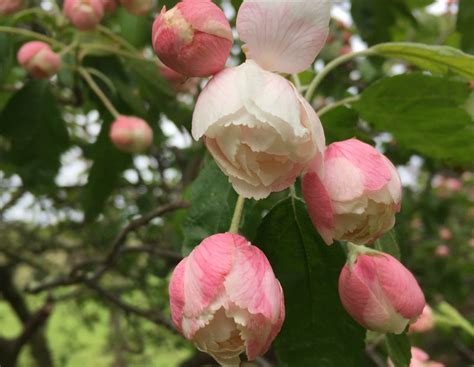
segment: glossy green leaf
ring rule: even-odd
[[[417,152],[429,157],[442,160],[448,163],[459,165],[470,165],[474,156],[474,121],[464,107],[469,95],[469,89],[468,84],[457,80],[414,73],[383,79],[366,89],[362,94],[360,100],[353,105],[363,119],[370,123],[377,130],[390,132],[400,146]]]
[[[457,30],[461,35],[461,47],[464,51],[474,55],[474,1],[470,0],[459,0],[459,5],[457,23]]]
[[[400,260],[401,256],[400,250],[396,236],[395,230],[392,229],[380,238],[376,240],[375,244],[375,248],[380,251],[387,253]]]
[[[409,367],[411,359],[411,344],[409,339],[405,332],[399,335],[391,334],[386,334],[385,339],[386,344],[389,357],[393,363],[395,367]]]
[[[10,148],[5,157],[6,162],[17,167],[18,172],[22,178],[25,185],[32,189],[40,189],[44,186],[52,185],[60,167],[60,154],[65,151],[69,144],[69,136],[56,100],[47,81],[32,81],[27,84],[9,100],[0,117],[0,134],[7,138],[10,144]]]
[[[235,205],[237,199],[237,195],[228,180],[213,160],[209,160],[204,166],[196,180],[192,183],[189,193],[188,198],[192,204],[183,221],[183,231],[184,235],[183,254],[186,255],[205,238],[216,233],[225,232],[229,229]]]
[[[422,69],[430,71],[434,73],[442,74],[455,73],[460,75],[469,79],[474,79],[474,57],[454,48],[446,46],[436,46],[414,43],[386,43],[377,45],[371,48],[377,53],[382,56],[401,59],[417,66]]]
[[[368,365],[365,355],[365,331],[344,310],[339,299],[337,287],[339,274],[347,258],[339,245],[327,246],[315,231],[302,201],[288,198],[276,205],[264,218],[258,232],[256,243],[265,253],[272,265],[274,271],[281,284],[285,294],[286,318],[282,329],[274,344],[279,362],[277,366],[306,367],[324,367],[331,366],[360,367]]]

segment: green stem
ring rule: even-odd
[[[114,41],[121,45],[125,48],[133,52],[137,52],[137,49],[127,41],[121,37],[116,34],[108,28],[104,26],[98,24],[97,28],[100,32],[107,36]]]
[[[297,90],[301,92],[302,88],[301,82],[299,77],[298,74],[293,74],[292,73],[291,78],[297,89]]]
[[[367,49],[362,51],[354,52],[342,56],[335,59],[326,65],[315,77],[310,84],[306,92],[305,97],[306,100],[311,101],[313,97],[314,93],[316,89],[325,77],[334,69],[340,65],[349,61],[355,58],[363,56],[368,56],[376,53],[371,49]]]
[[[117,119],[120,115],[120,114],[115,108],[111,102],[105,95],[100,88],[95,82],[89,72],[85,69],[81,67],[77,69],[81,75],[85,80],[89,86],[94,92],[114,118]]]
[[[21,35],[28,37],[33,38],[49,43],[54,46],[62,48],[66,47],[66,45],[61,42],[49,37],[42,34],[24,29],[5,26],[0,26],[0,32],[7,33],[9,33]]]
[[[244,205],[245,201],[244,197],[239,195],[234,211],[233,217],[232,218],[231,225],[229,231],[231,233],[238,233],[240,223]]]
[[[98,44],[91,44],[83,48],[81,53],[80,58],[82,58],[88,54],[93,50],[100,50],[128,58],[144,61],[153,63],[159,66],[160,65],[157,59],[149,59],[139,54],[128,52],[130,51],[121,50],[110,46]]]
[[[35,14],[40,15],[44,15],[48,14],[47,12],[42,9],[38,7],[33,8],[25,9],[19,12],[15,13],[12,17],[11,23],[16,23],[22,18],[31,15]]]
[[[324,107],[317,111],[318,115],[321,116],[330,111],[338,107],[345,105],[349,105],[354,102],[358,101],[360,98],[359,94],[355,96],[349,97],[348,97],[341,100],[328,105]]]

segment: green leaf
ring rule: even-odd
[[[9,100],[0,118],[0,134],[6,137],[10,143],[10,148],[5,157],[5,161],[15,166],[25,185],[32,189],[40,189],[45,186],[54,186],[54,180],[60,167],[60,154],[65,151],[69,144],[69,137],[67,129],[63,120],[55,98],[47,81],[32,81],[27,84]]]
[[[474,55],[474,1],[470,0],[459,0],[459,6],[457,18],[457,30],[461,35],[461,48],[465,51]]]
[[[386,43],[377,45],[371,48],[378,54],[382,56],[402,59],[415,65],[422,69],[430,71],[434,73],[442,74],[455,73],[460,75],[469,79],[474,79],[474,57],[454,48],[446,46],[433,46],[415,43]]]
[[[202,169],[199,175],[190,187],[189,198],[192,204],[183,221],[183,231],[184,235],[183,254],[186,255],[205,238],[211,235],[218,233],[225,232],[229,229],[236,201],[237,201],[237,195],[230,184],[227,177],[221,171],[213,160],[209,160]]]
[[[132,162],[132,155],[121,152],[111,143],[109,136],[109,129],[113,119],[108,115],[103,122],[100,133],[96,142],[92,148],[91,157],[93,160],[93,164],[89,174],[88,181],[83,193],[83,203],[86,221],[92,221],[100,214],[108,198],[116,187],[121,174]]]
[[[116,19],[120,26],[120,36],[137,48],[142,48],[148,45],[150,41],[150,32],[152,25],[152,18],[145,16],[136,16],[127,12],[124,7],[119,7],[114,15]]]
[[[351,0],[351,14],[363,40],[372,45],[382,42],[386,42],[391,40],[391,29],[396,23],[397,17],[402,16],[407,17],[413,21],[413,17],[407,5],[405,0],[393,0],[389,1],[371,0]]]
[[[387,253],[400,260],[401,256],[400,249],[396,238],[396,234],[394,228],[380,238],[376,240],[375,244],[375,248],[380,251]]]
[[[414,73],[383,79],[366,89],[362,94],[360,100],[353,105],[363,119],[370,123],[378,130],[390,132],[399,145],[409,150],[414,150],[428,157],[459,165],[471,165],[474,154],[474,127],[473,120],[464,107],[469,95],[469,88],[467,83],[442,77],[437,77]]]
[[[341,366],[348,367],[368,366],[365,355],[365,330],[361,327],[346,313],[340,302],[337,287],[339,274],[347,258],[339,245],[326,246],[314,229],[306,210],[304,203],[297,199],[288,198],[276,205],[264,218],[258,232],[256,243],[266,254],[284,291],[286,308],[286,318],[281,331],[274,344],[279,362],[278,366],[305,367]]]
[[[358,128],[359,117],[357,111],[351,108],[342,106],[327,112],[320,116],[323,125],[327,144],[337,141],[341,141],[355,137],[363,141],[370,142],[371,139]]]
[[[405,332],[399,335],[391,334],[386,334],[385,339],[386,344],[389,356],[395,367],[407,367],[410,365],[411,357],[411,344],[409,339]]]
[[[11,68],[14,64],[14,55],[13,44],[10,37],[4,33],[0,33],[0,56],[1,54],[0,61],[0,86],[4,82]]]

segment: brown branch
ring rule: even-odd
[[[189,206],[188,202],[178,201],[178,202],[167,204],[156,209],[138,218],[131,221],[120,231],[111,244],[109,253],[105,258],[99,261],[91,260],[87,260],[82,263],[78,264],[70,271],[68,275],[61,276],[49,282],[44,283],[34,287],[27,287],[25,290],[30,293],[35,294],[39,293],[43,291],[55,288],[74,285],[82,283],[88,280],[98,281],[108,269],[113,266],[122,251],[122,247],[129,233],[147,224],[152,220],[165,214]],[[80,269],[95,264],[99,265],[99,267],[92,276],[85,274],[78,274]]]
[[[85,280],[84,283],[86,286],[95,291],[103,298],[122,309],[125,313],[129,314],[133,314],[150,321],[158,325],[164,326],[169,330],[175,332],[176,331],[170,319],[165,316],[161,313],[156,311],[143,309],[130,304],[124,301],[120,298],[108,290],[101,287],[95,282],[91,280]]]

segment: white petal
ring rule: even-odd
[[[197,140],[202,137],[213,124],[218,124],[231,117],[239,112],[243,108],[243,104],[241,100],[237,87],[238,68],[227,68],[214,76],[201,93],[197,101],[193,115],[192,126],[192,136]]]
[[[266,70],[284,73],[297,73],[305,70],[310,66],[323,46],[327,38],[331,4],[331,0],[287,0],[283,1],[267,0],[245,0],[240,7],[237,18],[237,28],[240,38],[245,44],[244,49],[248,58],[255,60]]]

